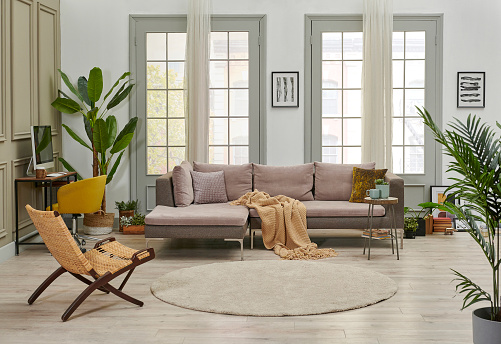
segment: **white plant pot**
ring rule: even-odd
[[[499,344],[501,341],[500,337],[501,333],[501,322],[495,321],[490,320],[491,307],[486,307],[477,309],[472,312],[473,338],[473,344]]]

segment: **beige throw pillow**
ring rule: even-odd
[[[219,203],[223,203],[228,202],[225,183],[224,171],[210,172],[205,173],[201,172],[191,171],[192,181],[193,179],[194,203],[196,204]]]
[[[178,207],[184,207],[188,206],[193,203],[194,199],[193,187],[191,173],[190,173],[193,169],[191,165],[188,161],[184,161],[179,165],[174,167],[172,174],[172,178],[175,204]]]

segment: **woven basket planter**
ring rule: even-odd
[[[122,210],[124,211],[119,211],[119,232],[123,232],[123,227],[120,221],[120,219],[123,217],[121,216],[129,217],[133,217],[134,215],[134,210]]]
[[[123,229],[123,234],[144,234],[144,230],[145,226],[143,225],[133,225],[129,226],[124,226]]]
[[[90,214],[84,214],[83,224],[84,234],[89,235],[103,235],[111,233],[113,229],[114,219],[114,213],[106,213],[102,212]]]

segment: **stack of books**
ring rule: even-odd
[[[452,221],[450,218],[446,217],[434,217],[433,222],[433,231],[436,232],[445,232],[447,228],[452,228]]]
[[[372,239],[376,239],[379,240],[383,239],[387,239],[391,238],[390,231],[389,229],[373,229],[372,232]],[[364,230],[363,234],[362,232],[362,237],[366,238],[370,238],[370,231],[368,230]]]

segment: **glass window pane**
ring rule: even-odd
[[[168,60],[185,60],[186,38],[186,33],[168,33]]]
[[[185,120],[183,119],[169,119],[168,122],[168,142],[169,146],[183,146],[186,144],[185,137]]]
[[[168,165],[169,171],[173,169],[176,165],[180,165],[182,161],[186,159],[185,147],[169,147],[168,150],[169,155],[168,156]]]
[[[342,60],[342,32],[323,32],[322,35],[322,60]]]
[[[228,59],[228,32],[211,32],[210,37],[210,59]]]
[[[147,60],[166,60],[166,33],[147,33]]]
[[[324,118],[322,121],[322,146],[337,146],[342,144],[341,137],[342,139],[342,119],[335,119]]]
[[[229,101],[230,107],[230,111],[229,116],[249,116],[249,89],[237,90],[233,89],[229,91],[230,97]]]
[[[403,109],[404,105],[403,98],[404,90],[402,89],[394,89],[393,92],[393,116],[398,117],[404,116],[403,115]]]
[[[395,60],[397,61],[393,61],[392,69],[393,77],[393,88],[403,88],[404,86],[404,61],[400,60]]]
[[[361,162],[361,147],[344,147],[343,150],[343,163],[346,164],[360,164]]]
[[[168,65],[169,70],[168,71],[168,83],[169,89],[183,89],[184,87],[184,62],[169,62]]]
[[[249,59],[248,50],[248,32],[229,32],[229,59]]]
[[[337,116],[341,117],[342,113],[341,110],[342,98],[341,100],[342,90],[322,90],[322,117],[333,117]]]
[[[424,146],[418,146],[412,147],[405,147],[405,168],[404,173],[424,173]]]
[[[184,117],[184,91],[175,91],[169,90],[168,93],[168,116],[171,117]]]
[[[406,89],[405,92],[405,116],[418,116],[418,114],[416,110],[416,106],[421,107],[425,106],[424,105],[424,89],[412,90]]]
[[[344,96],[343,103],[343,117],[361,117],[361,90],[346,90],[342,92]]]
[[[245,145],[249,145],[249,122],[247,118],[230,118],[230,144]]]
[[[343,32],[343,60],[362,60],[363,56],[362,54],[363,50],[363,32]]]
[[[393,32],[392,47],[392,58],[395,59],[403,59],[404,57],[404,32]]]
[[[420,31],[418,32],[406,32],[405,37],[405,55],[406,59],[425,59],[425,31]]]
[[[147,89],[166,89],[166,62],[147,62]]]
[[[167,142],[166,143],[167,122],[163,119],[147,119],[147,146],[166,146]]]
[[[405,87],[411,87],[413,88],[424,87],[425,77],[425,60],[405,60]]]
[[[210,98],[209,103],[210,101],[210,116],[228,116],[228,90],[210,90],[209,96]]]
[[[322,88],[342,88],[342,62],[322,62]]]
[[[209,125],[209,144],[217,144],[228,145],[228,118],[211,118]]]
[[[147,173],[150,175],[162,175],[167,173],[167,147],[147,147]]]
[[[393,127],[392,144],[395,145],[403,145],[403,131],[404,133],[403,122],[404,124],[403,118],[393,118]]]
[[[235,88],[248,88],[249,70],[248,61],[229,61],[230,73],[230,86],[228,87]]]
[[[341,147],[322,147],[322,162],[335,163],[341,163]]]
[[[229,163],[232,164],[244,164],[249,162],[249,147],[247,146],[230,146],[230,159]]]
[[[216,164],[228,164],[228,148],[227,146],[221,147],[217,147],[211,146],[213,147],[209,147],[209,163]]]
[[[361,119],[357,118],[352,119],[344,119],[343,122],[344,126],[343,139],[343,145],[361,145]]]
[[[393,173],[403,173],[403,147],[392,147],[392,151],[393,169]]]
[[[362,68],[362,61],[344,61],[343,66],[344,64],[344,70],[343,81],[344,79],[343,87],[348,88],[361,88]]]
[[[167,96],[166,91],[155,91],[147,90],[147,117],[167,117]]]
[[[405,145],[424,145],[424,124],[422,118],[405,118]]]
[[[227,77],[228,61],[210,61],[210,88],[228,88],[228,75]]]

